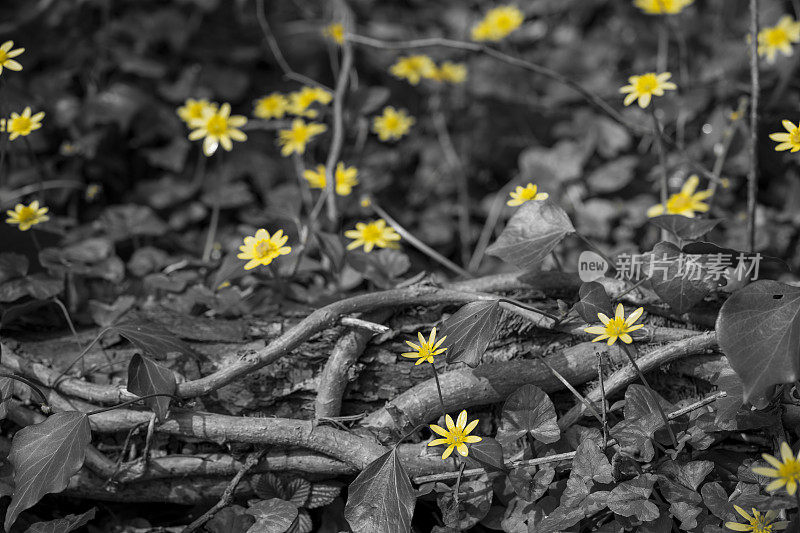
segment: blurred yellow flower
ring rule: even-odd
[[[189,125],[194,129],[187,138],[194,141],[203,138],[203,151],[206,156],[212,156],[220,145],[226,151],[232,151],[232,140],[243,142],[247,140],[246,134],[237,128],[244,126],[247,122],[247,118],[240,115],[230,116],[231,108],[228,103],[224,103],[218,111],[212,112],[201,118],[192,120]]]
[[[288,99],[283,95],[278,92],[274,92],[262,98],[261,98],[256,101],[253,113],[256,117],[264,119],[281,118],[286,114],[289,103]]]
[[[432,77],[436,81],[451,83],[456,84],[461,83],[466,79],[467,73],[467,66],[463,63],[457,63],[449,61],[445,61],[437,68]]]
[[[177,113],[182,120],[188,125],[195,120],[201,119],[217,111],[218,107],[216,103],[212,103],[205,99],[196,100],[191,98],[186,100],[183,106],[177,109]]]
[[[374,247],[385,248],[397,248],[397,243],[401,238],[392,227],[387,226],[386,221],[381,219],[368,223],[357,222],[355,230],[348,230],[344,234],[347,238],[354,239],[347,247],[348,251],[363,245],[364,251],[370,253]]]
[[[344,26],[340,23],[332,23],[324,28],[323,35],[333,40],[336,44],[340,45],[344,43],[344,37],[345,33]]]
[[[102,190],[101,184],[93,183],[88,185],[85,191],[85,197],[87,201],[94,201],[98,195]]]
[[[40,207],[38,201],[33,201],[27,206],[21,204],[17,204],[14,210],[7,210],[8,217],[5,222],[12,225],[17,224],[21,231],[26,231],[34,225],[50,220],[47,214],[49,210],[47,207]]]
[[[44,111],[31,115],[31,107],[25,107],[22,114],[12,113],[6,123],[6,127],[9,134],[9,140],[13,141],[20,136],[27,136],[33,131],[41,128],[41,121],[45,115]]]
[[[351,194],[352,188],[358,184],[357,176],[358,172],[357,167],[345,167],[344,162],[339,162],[336,167],[335,172],[335,190],[338,195],[345,196]],[[304,178],[308,181],[311,188],[324,189],[326,186],[326,169],[324,165],[317,165],[316,170],[305,170],[304,174]]]
[[[584,328],[584,332],[600,335],[591,341],[594,342],[606,340],[609,346],[614,344],[618,339],[627,344],[631,344],[634,339],[628,334],[643,327],[642,324],[633,325],[641,316],[644,308],[640,307],[631,313],[627,319],[624,316],[624,307],[620,302],[616,309],[615,316],[613,319],[602,313],[596,314],[603,325]]]
[[[725,523],[725,527],[735,531],[741,531],[757,533],[770,533],[774,531],[786,529],[789,525],[789,521],[774,521],[778,516],[779,512],[776,510],[769,510],[764,515],[754,508],[752,508],[753,516],[750,516],[744,509],[739,506],[734,504],[734,508],[738,514],[747,520],[747,524],[729,521]]]
[[[787,132],[779,132],[770,134],[769,137],[772,140],[780,143],[775,148],[776,151],[784,151],[789,150],[792,152],[800,151],[800,125],[796,126],[789,120],[783,120],[782,123]]]
[[[515,191],[510,192],[510,199],[506,202],[508,206],[519,206],[531,200],[545,200],[549,197],[549,193],[538,192],[537,186],[529,182],[525,187],[517,186]]]
[[[647,73],[640,75],[636,75],[629,77],[629,85],[624,86],[618,91],[621,93],[628,93],[623,102],[626,107],[638,99],[638,105],[643,109],[648,106],[653,96],[663,96],[665,90],[674,90],[678,87],[673,83],[668,81],[672,74],[668,72],[658,74],[656,73]]]
[[[399,58],[395,64],[391,66],[390,71],[392,75],[398,78],[406,79],[413,85],[417,85],[422,78],[434,78],[437,70],[435,63],[428,55],[412,55]]]
[[[505,38],[520,26],[524,21],[524,15],[516,6],[508,5],[494,8],[489,11],[482,20],[477,23],[472,29],[472,39],[475,41],[499,41]]]
[[[278,143],[281,147],[281,155],[288,156],[294,153],[302,154],[305,153],[306,145],[317,135],[321,134],[327,130],[327,126],[323,124],[312,122],[307,124],[301,119],[295,119],[292,123],[291,129],[279,131]]]
[[[287,111],[292,114],[309,118],[314,118],[318,115],[318,111],[310,108],[313,104],[318,102],[326,106],[332,99],[332,94],[327,90],[317,87],[305,86],[298,91],[293,92],[288,95],[289,100]]]
[[[663,14],[679,14],[684,8],[693,3],[694,0],[635,0],[634,2],[635,6],[648,14],[656,15]]]
[[[793,454],[791,447],[784,440],[780,447],[782,461],[769,454],[762,454],[763,459],[769,463],[773,468],[765,467],[752,467],[752,471],[759,475],[774,478],[776,478],[765,487],[765,491],[772,492],[784,487],[789,495],[795,495],[800,479],[800,451],[797,457]]]
[[[388,106],[383,109],[383,114],[379,116],[374,117],[373,124],[373,130],[378,136],[381,141],[394,140],[399,139],[407,133],[415,122],[415,119],[407,114],[405,110],[396,110],[394,107]]]
[[[291,247],[285,245],[289,237],[284,235],[280,229],[271,236],[264,228],[257,230],[255,236],[248,236],[243,239],[244,244],[239,247],[240,251],[236,258],[249,260],[244,267],[245,270],[250,270],[260,265],[268,265],[277,257],[291,253]]]
[[[781,52],[786,56],[790,56],[793,54],[792,43],[800,42],[800,22],[796,22],[792,17],[787,15],[781,18],[775,26],[763,28],[758,34],[758,54],[763,57],[766,57],[768,63],[775,63],[777,52]]]
[[[418,345],[410,341],[405,341],[415,352],[411,352],[401,353],[401,356],[413,359],[417,359],[415,366],[425,362],[434,364],[434,356],[439,355],[448,349],[446,348],[439,348],[446,338],[446,336],[436,341],[436,329],[434,326],[427,341],[420,331],[418,334],[418,339],[420,344]]]
[[[467,413],[464,409],[459,415],[455,424],[449,414],[445,415],[446,429],[434,424],[429,425],[430,430],[444,438],[435,439],[428,443],[428,446],[448,445],[442,456],[443,460],[447,459],[452,453],[454,449],[463,457],[468,457],[468,449],[467,444],[472,444],[482,441],[481,437],[469,434],[477,425],[480,420],[477,419],[467,424]]]
[[[3,67],[13,71],[21,71],[23,68],[21,64],[12,58],[17,57],[25,51],[24,47],[12,50],[13,46],[13,41],[9,40],[3,43],[0,47],[0,74],[2,73]]]
[[[695,217],[695,212],[707,212],[710,208],[702,201],[712,196],[713,191],[709,190],[695,192],[700,180],[697,175],[692,175],[687,180],[682,187],[680,192],[670,196],[666,206],[666,214],[663,204],[655,205],[648,209],[647,214],[648,217],[653,217],[665,214],[674,215],[680,215],[691,218]]]

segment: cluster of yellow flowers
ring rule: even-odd
[[[226,151],[231,151],[233,146],[232,140],[242,142],[247,140],[246,134],[239,129],[247,123],[247,118],[241,115],[231,115],[231,104],[225,103],[220,106],[205,99],[196,100],[192,99],[187,99],[184,105],[177,110],[178,115],[186,124],[192,130],[188,137],[192,141],[203,139],[203,153],[207,156],[212,156],[220,146]]]
[[[339,162],[336,167],[334,172],[335,182],[335,193],[341,196],[348,196],[359,182],[357,178],[358,170],[354,167],[345,167],[344,162]],[[303,176],[309,182],[309,187],[317,189],[325,189],[327,183],[326,176],[326,167],[323,165],[317,165],[315,170],[305,170]]]
[[[300,90],[284,95],[278,92],[274,92],[256,101],[253,112],[256,117],[264,119],[282,118],[287,114],[308,118],[315,118],[319,115],[317,110],[310,107],[315,104],[328,105],[332,100],[332,93],[320,87],[303,86]]]
[[[635,0],[634,5],[646,13],[651,15],[672,14],[678,14],[686,7],[692,4],[695,0]]]
[[[766,27],[759,31],[757,38],[758,46],[757,51],[760,56],[766,57],[768,63],[775,63],[777,52],[781,52],[784,56],[791,56],[793,53],[792,44],[800,42],[800,22],[795,21],[791,16],[786,15],[782,17],[776,25],[771,27]]]
[[[428,55],[418,54],[399,58],[395,64],[391,66],[390,70],[391,74],[400,79],[406,79],[413,85],[417,85],[423,79],[428,79],[439,82],[444,82],[456,84],[461,83],[466,79],[467,73],[467,66],[463,63],[457,63],[449,61],[444,61],[439,67]]]
[[[471,33],[473,41],[492,41],[496,42],[505,38],[518,28],[519,28],[524,21],[524,14],[516,7],[511,5],[495,7],[487,12],[483,19],[473,26]]]

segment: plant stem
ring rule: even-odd
[[[507,303],[528,311],[534,312],[542,315],[557,321],[561,320],[560,318],[547,312],[543,311],[532,306],[527,305],[513,299],[503,298],[499,298],[498,301],[502,303]]]
[[[453,494],[455,510],[456,518],[456,528],[459,533],[463,530],[460,528],[459,509],[459,494],[462,477],[466,464],[467,463],[462,462],[459,468],[458,475],[455,485]]]
[[[436,384],[441,407],[442,409],[442,415],[440,416],[445,416],[446,412],[446,408],[444,403],[442,391],[438,373],[434,364],[431,362],[431,367],[434,375]]]
[[[547,361],[545,357],[539,356],[539,358],[557,379],[562,382],[567,389],[585,406],[602,425],[604,423],[603,417],[600,416],[592,404],[576,389]]]
[[[202,258],[203,262],[210,261],[219,221],[220,208],[219,195],[219,186],[223,176],[222,152],[217,155],[219,174],[213,187],[213,197],[212,212]]]
[[[757,174],[758,115],[759,109],[759,63],[757,38],[759,25],[758,0],[750,0],[749,4],[750,16],[750,73],[751,81],[750,122],[749,156],[750,162],[748,174],[747,223],[748,246],[751,253],[755,250],[756,212]]]
[[[110,411],[136,403],[147,399],[159,397],[169,397],[175,400],[181,400],[178,396],[172,394],[162,393],[154,393],[136,398],[122,403],[91,411],[84,413],[88,416],[90,416]]]
[[[604,443],[603,448],[605,449],[607,445],[609,431],[608,427],[607,412],[606,398],[604,382],[604,378],[602,364],[602,353],[597,352],[597,370],[600,390],[601,392],[602,421],[603,443]]]
[[[40,398],[40,402],[45,408],[49,409],[47,398],[38,385],[34,383],[30,380],[24,377],[15,374],[11,374],[4,372],[0,372],[0,377],[14,380],[23,383],[31,388]]]
[[[662,127],[657,115],[656,105],[653,101],[649,107],[653,123],[654,135],[654,143],[659,161],[660,173],[660,199],[664,210],[664,214],[667,214],[668,193],[668,176],[664,146],[662,138]],[[661,240],[669,240],[669,234],[667,230],[661,229]]]
[[[466,269],[473,273],[478,270],[495,228],[503,209],[504,204],[505,192],[503,188],[501,191],[497,192],[492,200],[490,208],[471,258]]]

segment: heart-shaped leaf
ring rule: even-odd
[[[537,270],[541,263],[565,236],[575,231],[570,219],[562,208],[548,200],[544,201],[529,201],[522,205],[512,217],[499,237],[491,246],[487,248],[486,253],[500,258],[522,269],[529,270]]]
[[[157,364],[146,356],[135,354],[131,359],[128,369],[128,391],[139,396],[145,396],[153,394],[176,394],[177,384],[174,374],[168,369]],[[163,422],[167,415],[171,398],[167,396],[152,397],[145,400],[146,405],[157,415],[159,422]]]
[[[53,414],[41,423],[22,428],[14,435],[8,457],[9,462],[13,465],[15,488],[6,514],[4,526],[7,532],[20,513],[34,505],[46,494],[61,492],[67,487],[70,477],[80,470],[84,461],[86,448],[91,440],[91,432],[87,415],[76,411],[69,411]]]
[[[25,533],[68,533],[77,529],[85,525],[94,518],[96,510],[97,509],[93,508],[88,511],[80,515],[67,515],[66,517],[46,522],[40,522],[33,524],[27,529]]]
[[[291,526],[298,514],[297,508],[291,503],[280,499],[275,498],[258,502],[248,508],[247,512],[255,517],[256,521],[247,531],[247,533],[285,533]]]
[[[144,353],[158,359],[165,359],[169,353],[181,353],[185,355],[193,355],[193,350],[184,342],[160,325],[150,321],[142,320],[134,320],[115,325],[111,329],[127,339]]]
[[[661,215],[648,220],[655,225],[670,232],[679,238],[685,240],[693,240],[699,238],[713,229],[722,220],[710,219],[691,218],[679,215]]]
[[[535,439],[544,443],[554,443],[560,439],[560,430],[557,423],[557,417],[554,406],[548,396],[539,388],[532,384],[528,384],[521,387],[509,396],[504,405],[502,412],[502,421],[498,433],[498,439],[504,443],[510,443],[529,434]]]
[[[743,383],[743,398],[746,402],[752,395],[761,393],[773,385],[795,381],[800,373],[800,288],[769,280],[758,280],[733,293],[723,305],[717,318],[716,331],[719,345]]]
[[[500,306],[498,300],[472,302],[465,305],[443,323],[442,330],[442,335],[447,337],[444,344],[447,348],[446,359],[447,363],[463,362],[472,367],[477,366],[494,335],[500,315]]]
[[[609,298],[603,285],[597,282],[593,281],[581,285],[579,292],[580,300],[574,304],[575,311],[580,315],[583,320],[589,324],[594,324],[598,322],[598,313],[602,313],[609,317],[613,316],[614,312],[610,298]]]
[[[483,437],[480,441],[469,446],[469,454],[467,457],[467,461],[477,467],[484,467],[487,472],[502,472],[507,470],[504,460],[502,446],[494,439],[490,437]]]
[[[406,533],[411,530],[411,521],[416,501],[416,495],[407,473],[399,460],[396,449],[394,448],[367,466],[349,486],[349,494],[344,513],[347,521],[355,533]]]
[[[522,499],[529,502],[534,502],[543,496],[548,489],[555,475],[555,469],[548,467],[540,468],[535,474],[531,472],[531,467],[518,467],[508,474],[508,479],[516,494]]]
[[[642,474],[631,480],[620,483],[610,493],[607,500],[608,507],[616,514],[627,517],[635,516],[638,520],[649,521],[657,519],[659,515],[659,508],[649,500],[657,476],[650,474]]]
[[[679,313],[685,313],[700,301],[716,287],[717,283],[710,274],[702,256],[682,254],[680,249],[672,243],[660,242],[654,248],[644,266],[644,272],[650,279],[654,291],[663,300]]]

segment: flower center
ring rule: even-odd
[[[33,123],[31,119],[27,117],[21,116],[11,120],[9,127],[9,131],[14,132],[25,135],[30,133]]]
[[[642,76],[637,80],[636,87],[637,92],[642,93],[650,93],[658,88],[658,81],[654,74],[647,74]]]
[[[226,133],[228,129],[227,119],[224,117],[216,114],[209,118],[206,125],[206,129],[210,135],[215,136],[220,136]]]
[[[7,61],[8,57],[7,53],[1,50],[0,51],[0,64],[2,64],[6,59]]]
[[[307,128],[298,128],[291,130],[290,134],[291,140],[295,143],[299,144],[303,144],[307,143],[309,136]]]
[[[520,195],[522,199],[529,200],[533,199],[536,195],[537,190],[529,188],[524,188],[526,189],[523,189]]]
[[[367,242],[375,242],[381,239],[383,235],[383,230],[373,225],[368,225],[362,232],[362,239]],[[427,349],[424,345],[423,348]]]
[[[452,444],[457,446],[464,443],[464,437],[465,439],[464,431],[457,427],[452,430],[451,435]]]
[[[263,259],[274,253],[277,249],[274,243],[269,240],[265,239],[259,241],[254,248],[254,255],[259,259]]]
[[[667,204],[667,211],[670,213],[679,213],[690,209],[693,204],[692,198],[690,196],[682,194],[674,194],[669,200]]]
[[[34,221],[37,217],[37,212],[33,209],[27,206],[25,206],[19,211],[18,215],[19,221],[24,223]]]
[[[627,327],[623,319],[613,318],[606,327],[607,334],[612,337],[621,335],[627,333]]]
[[[194,104],[190,104],[187,111],[188,116],[192,119],[199,119],[203,117],[204,105],[201,103],[196,103]]]
[[[788,480],[800,481],[800,462],[792,459],[782,464],[778,469],[779,477],[784,478]]]
[[[766,31],[765,38],[767,45],[772,46],[780,46],[790,41],[786,32],[783,28],[773,28]]]
[[[511,17],[507,14],[504,13],[497,16],[495,23],[497,28],[502,31],[506,31],[510,30],[514,26],[514,22]]]
[[[384,125],[385,128],[390,131],[396,131],[399,129],[400,123],[399,119],[394,116],[390,116],[385,118]]]
[[[800,128],[794,128],[790,133],[790,137],[789,142],[796,145],[800,144]]]

